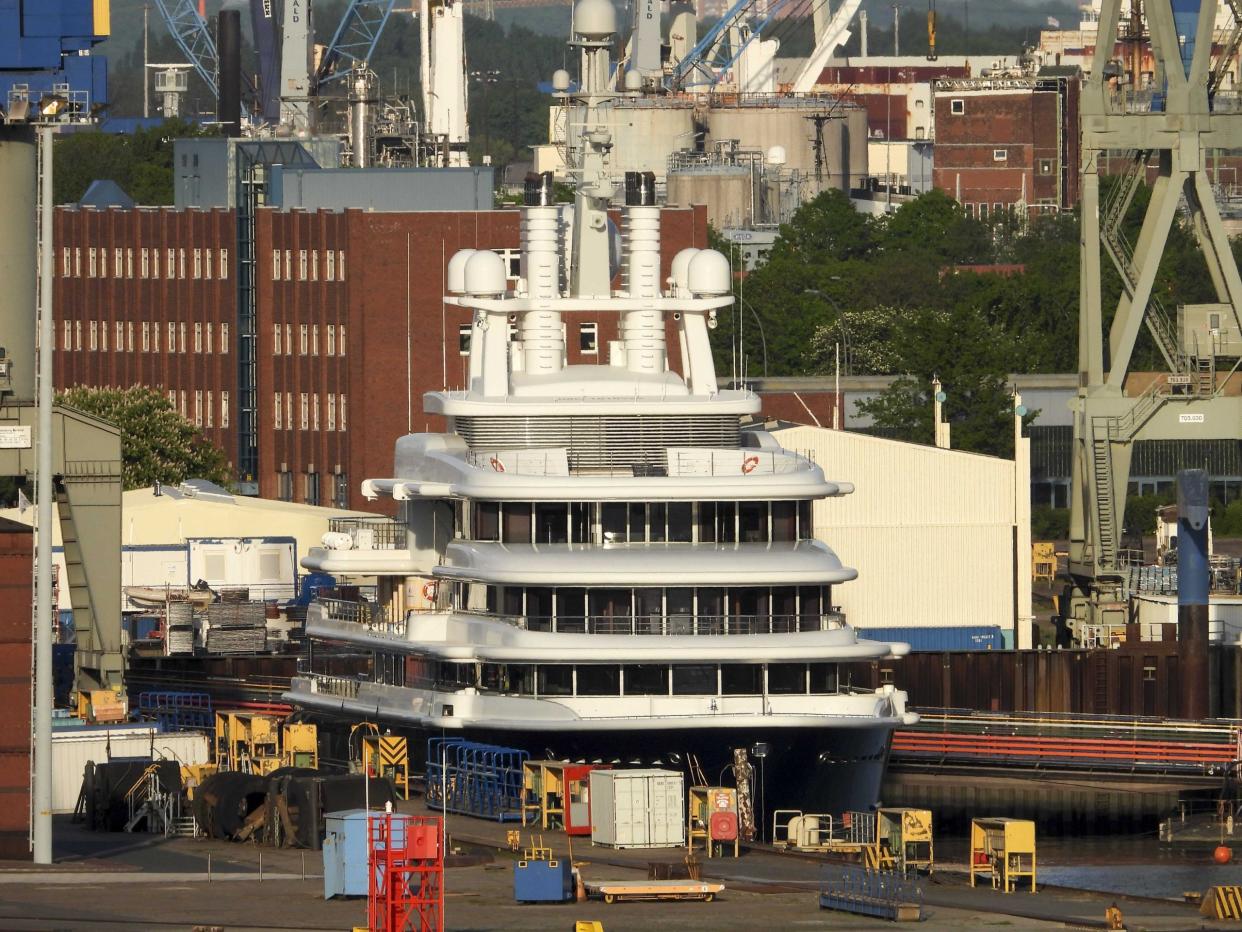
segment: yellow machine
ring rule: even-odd
[[[1057,567],[1057,559],[1054,542],[1038,541],[1032,543],[1032,583],[1044,581],[1051,585],[1055,582]]]
[[[216,713],[214,746],[216,765],[220,771],[234,771],[266,775],[282,767],[294,766],[318,769],[318,749],[317,726],[310,724],[280,724],[280,720],[274,716],[240,711],[222,711]]]
[[[378,726],[371,723],[360,723],[351,730],[351,745],[353,734],[360,730],[365,731],[360,740],[361,771],[369,775],[389,779],[401,792],[404,799],[409,799],[409,766],[408,743],[406,738],[379,734]]]
[[[689,789],[689,800],[687,826],[687,847],[692,854],[701,842],[707,857],[726,856],[730,848],[735,859],[740,853],[740,836],[737,806],[737,792],[735,788],[721,787],[694,786]]]
[[[869,865],[877,869],[893,869],[905,873],[912,870],[932,872],[934,863],[932,825],[932,813],[928,810],[904,808],[880,808],[876,814],[875,843],[864,853]]]
[[[1020,879],[1029,877],[1031,893],[1036,891],[1036,864],[1035,825],[1033,821],[1002,817],[973,819],[971,826],[970,877],[972,887],[976,885],[976,876],[983,875],[990,877],[992,886],[1008,893],[1015,890]]]
[[[124,722],[128,715],[128,700],[120,691],[108,690],[79,691],[77,717],[84,721],[92,723],[101,723]]]

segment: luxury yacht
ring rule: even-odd
[[[628,175],[619,238],[607,214],[613,186],[603,178],[611,140],[600,110],[610,96],[608,52],[616,17],[606,0],[578,0],[574,20],[583,78],[572,95],[563,71],[553,82],[572,103],[581,134],[570,156],[577,188],[573,205],[553,205],[551,176],[530,177],[521,222],[521,267],[515,283],[497,252],[465,249],[447,262],[448,302],[472,311],[467,388],[427,394],[424,411],[445,417],[447,432],[404,435],[396,444],[393,476],[363,482],[368,499],[391,498],[399,518],[341,520],[302,564],[343,584],[308,610],[308,636],[369,648],[376,656],[373,682],[308,673],[295,679],[287,698],[310,712],[355,720],[365,715],[413,733],[446,734],[527,750],[533,757],[682,766],[694,759],[711,780],[734,760],[735,748],[763,754],[767,807],[836,813],[875,806],[894,728],[917,721],[901,691],[851,689],[843,664],[903,654],[909,646],[861,639],[833,603],[834,588],[857,576],[814,533],[813,504],[853,491],[804,454],[784,449],[763,429],[742,429],[743,419],[761,410],[756,394],[718,385],[708,333],[733,300],[730,262],[716,250],[683,249],[664,267],[652,176]],[[615,315],[618,334],[599,365],[567,365],[564,314]],[[344,583],[377,579],[374,600]]]

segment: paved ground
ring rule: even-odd
[[[19,864],[0,864],[0,930],[92,929],[183,930],[196,928],[341,930],[365,923],[365,904],[359,900],[323,901],[320,854],[190,839],[156,839],[131,835],[94,835],[57,820],[57,866],[39,871]],[[512,900],[512,854],[503,849],[505,827],[454,816],[448,826],[455,847],[483,862],[446,871],[446,927],[455,930],[573,930],[576,919],[599,919],[607,930],[851,929],[886,928],[878,921],[818,910],[815,893],[823,863],[754,850],[737,859],[715,859],[705,864],[705,875],[725,881],[727,891],[713,903],[588,903],[552,906],[515,905]],[[948,873],[923,883],[927,930],[1100,928],[1110,898],[1053,890],[1005,896],[988,890],[973,890]],[[645,879],[648,861],[680,863],[683,851],[613,851],[575,842],[574,857],[587,879]],[[1165,901],[1122,899],[1128,929],[1242,928],[1222,923],[1205,924],[1190,907]],[[564,835],[550,832],[544,838],[559,856],[567,855]]]

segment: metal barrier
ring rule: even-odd
[[[530,755],[522,750],[469,741],[458,738],[429,738],[427,746],[426,771],[426,802],[429,807],[500,821],[521,821],[523,817],[524,787],[523,768]]]
[[[498,619],[530,631],[587,634],[664,636],[707,636],[775,634],[838,630],[846,626],[844,612],[833,611],[814,615],[625,615],[546,616],[494,615],[487,613],[475,613]]]
[[[141,716],[155,721],[162,731],[172,732],[193,729],[214,730],[214,718],[211,699],[208,693],[179,691],[147,691],[139,694],[138,711]]]
[[[895,872],[867,870],[853,867],[831,867],[822,872],[819,899],[820,908],[897,921],[916,921],[921,918],[923,897],[922,885]]]
[[[403,523],[388,517],[360,518],[329,518],[329,532],[348,534],[352,539],[354,548],[360,550],[403,550],[408,547],[407,526]]]

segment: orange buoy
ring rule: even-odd
[[[1231,848],[1222,844],[1216,847],[1213,852],[1213,860],[1219,864],[1228,864],[1232,859],[1232,853]]]

